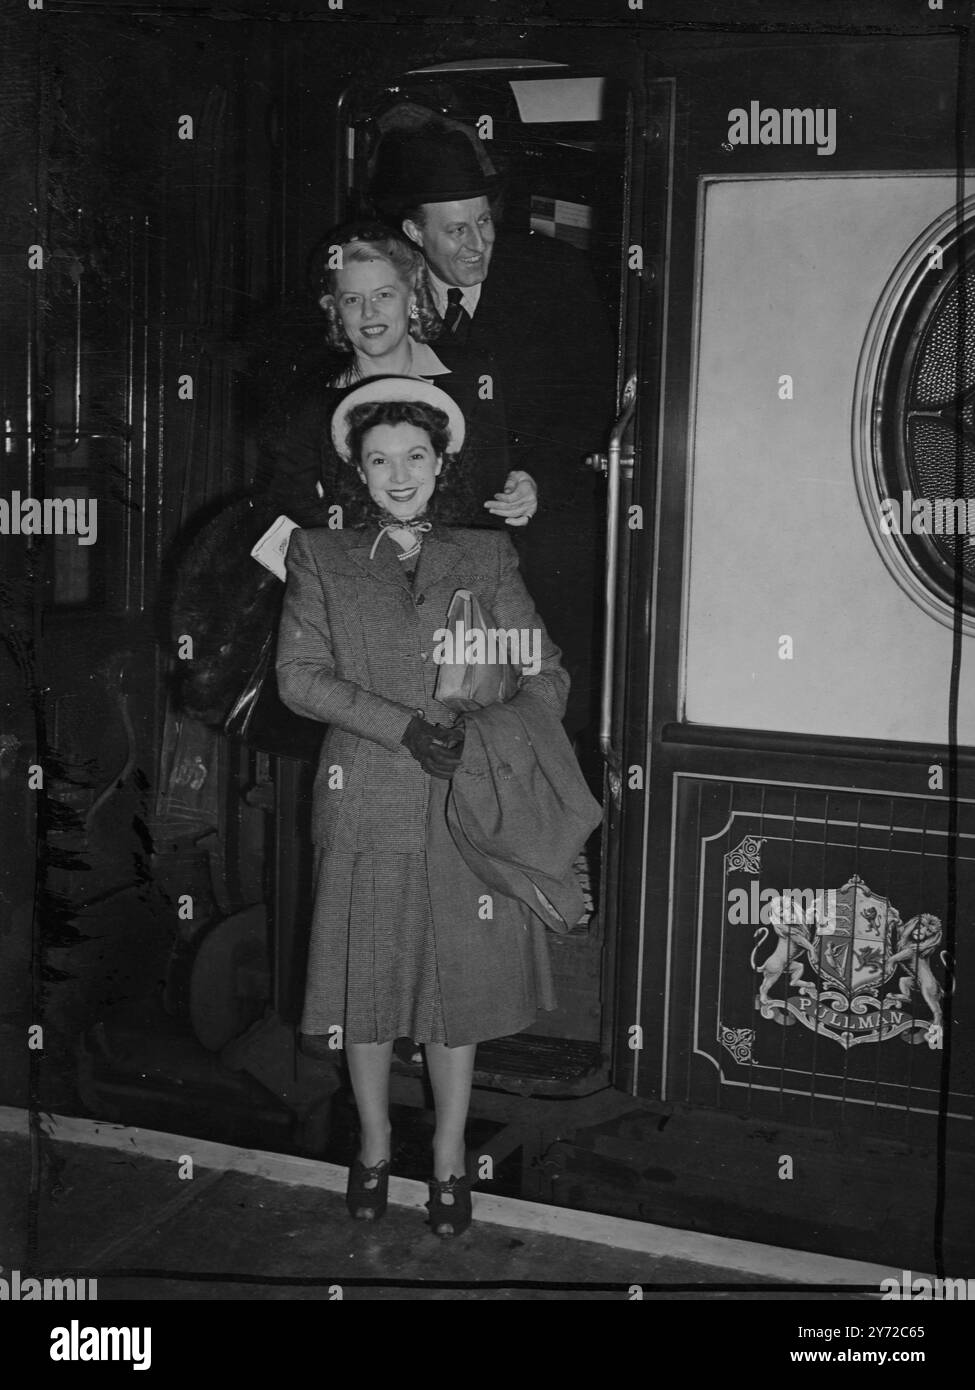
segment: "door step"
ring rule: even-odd
[[[473,1085],[528,1095],[549,1096],[584,1095],[608,1085],[608,1075],[599,1043],[586,1040],[520,1034],[477,1044]],[[422,1061],[407,1060],[410,1054],[408,1048],[397,1045],[393,1065],[397,1072],[418,1076],[423,1072]]]

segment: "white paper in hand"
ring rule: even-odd
[[[286,581],[286,571],[285,560],[291,534],[299,525],[285,515],[280,515],[260,538],[250,552],[252,557],[282,580]]]

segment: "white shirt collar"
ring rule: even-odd
[[[449,286],[444,282],[428,267],[428,279],[436,301],[439,312],[442,318],[446,312],[448,290],[453,287]],[[479,302],[483,281],[469,287],[461,287],[462,305],[469,315],[473,316]]]
[[[413,366],[413,376],[428,378],[440,375],[450,374],[450,369],[443,363],[429,344],[413,340],[412,344]]]
[[[412,369],[410,375],[419,378],[430,378],[441,375],[451,374],[450,370],[440,359],[429,344],[411,339]],[[350,366],[335,378],[333,384],[337,387],[345,388],[354,384],[361,384],[369,379],[368,375],[358,376]]]

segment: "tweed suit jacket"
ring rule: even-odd
[[[453,724],[455,714],[433,698],[438,668],[433,659],[437,630],[446,628],[448,604],[457,588],[468,588],[489,608],[498,628],[538,629],[539,673],[524,677],[512,703],[540,701],[559,719],[564,711],[570,680],[522,581],[512,540],[503,533],[435,525],[426,535],[412,585],[390,537],[384,536],[370,559],[375,529],[294,531],[287,556],[288,581],[278,640],[276,667],[280,697],[293,711],[329,724],[315,781],[312,823],[313,841],[334,853],[354,854],[361,851],[425,853],[430,778],[400,742],[411,717],[418,712],[433,723]]]

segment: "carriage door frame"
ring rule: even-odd
[[[676,80],[648,77],[631,87],[622,247],[617,397],[620,410],[610,449],[594,463],[609,474],[611,515],[607,518],[606,643],[600,739],[604,762],[604,819],[600,911],[607,928],[603,991],[604,1053],[611,1058],[611,1081],[616,1088],[636,1091],[636,1061],[646,1042],[640,1027],[648,836],[650,823],[655,574],[661,518],[658,514],[659,476],[662,460],[675,150]],[[612,672],[611,690],[606,689],[605,675]]]
[[[796,317],[817,295],[822,264],[847,275],[811,340],[833,372],[815,378],[823,435],[804,432],[835,466],[824,478],[846,489],[832,535],[849,520],[849,552],[876,558],[856,468],[859,422],[881,419],[877,363],[890,348],[893,384],[901,391],[893,334],[901,334],[905,267],[929,267],[932,229],[954,224],[955,171],[923,168],[717,173],[690,164],[678,194],[679,249],[673,269],[666,456],[660,459],[648,661],[652,687],[647,839],[640,852],[625,821],[635,793],[623,785],[624,838],[633,884],[620,892],[637,907],[618,943],[615,1080],[635,1095],[672,1105],[825,1131],[840,1127],[931,1149],[941,1133],[957,1147],[971,1147],[972,1099],[966,1061],[956,1061],[952,1086],[939,1060],[952,1019],[943,1002],[970,987],[970,957],[948,962],[941,933],[951,911],[949,867],[969,881],[975,864],[975,801],[968,785],[952,803],[931,775],[951,752],[936,726],[928,742],[912,725],[875,725],[879,738],[846,720],[851,705],[835,704],[831,723],[775,722],[776,707],[790,712],[791,691],[759,710],[752,722],[733,717],[746,704],[722,705],[733,677],[752,661],[722,662],[722,632],[751,633],[762,620],[725,559],[733,516],[714,481],[731,458],[768,457],[749,445],[766,426],[748,377],[756,359],[715,327],[742,323],[771,342],[781,330],[775,315]],[[784,226],[811,240],[832,227],[837,245],[761,317],[734,316],[739,301],[760,304],[754,285],[728,272],[743,245],[759,279],[779,268],[768,248],[748,232],[760,224],[774,241]],[[859,608],[884,633],[878,613],[895,613],[905,632],[928,634],[924,623],[906,628],[915,611],[878,563],[860,579]],[[683,682],[695,613],[718,616],[697,632],[697,682],[710,661],[720,699],[685,710]],[[743,486],[737,553],[781,563],[758,548],[743,519],[764,524],[763,495]],[[842,648],[831,611],[813,606],[806,639]],[[715,558],[710,589],[695,596],[693,549]],[[959,1004],[951,1046],[957,1059],[970,1047],[969,1017]],[[806,896],[803,919],[773,915],[796,893]],[[710,420],[710,476],[702,469],[701,419]],[[646,675],[631,657],[626,688],[633,696]],[[950,645],[942,641],[927,669],[946,671]],[[631,581],[631,630],[636,630],[638,585]],[[728,428],[727,397],[734,400],[739,435]],[[860,702],[866,719],[878,720],[878,705]],[[801,576],[810,593],[817,572],[807,566]],[[946,248],[941,283],[955,273]],[[832,416],[822,406],[826,398],[843,400]],[[741,609],[740,629],[727,618],[735,604]],[[809,515],[789,497],[790,517]],[[961,749],[958,766],[972,767],[971,754]],[[801,238],[787,252],[800,263]]]
[[[626,1072],[633,1055],[628,1046],[641,980],[618,980],[619,938],[636,936],[636,923],[641,923],[645,884],[633,865],[645,865],[649,810],[650,687],[652,674],[651,603],[657,534],[656,499],[662,425],[675,127],[675,79],[650,77],[646,58],[640,76],[622,75],[628,102],[623,168],[624,188],[620,251],[620,307],[616,327],[617,397],[621,410],[632,395],[636,404],[622,433],[614,530],[618,563],[611,591],[603,596],[616,638],[611,655],[610,730],[604,749],[604,814],[599,912],[604,928],[601,1046],[606,1063],[623,1037],[621,1062],[610,1072],[614,1085],[629,1088]],[[336,106],[334,205],[336,218],[344,215],[355,182],[356,126],[349,110],[359,85],[354,81],[341,93]],[[592,467],[608,473],[608,451],[589,460]],[[641,508],[641,526],[632,529],[632,507]]]

